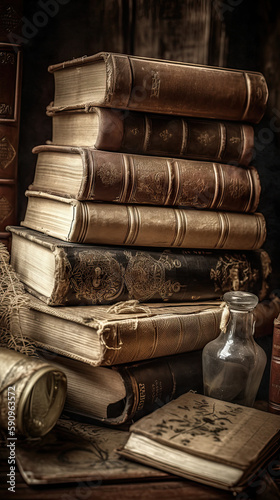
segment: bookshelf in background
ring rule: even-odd
[[[10,248],[10,235],[5,229],[8,224],[15,224],[17,221],[17,180],[19,129],[20,103],[21,89],[21,76],[22,66],[20,45],[5,43],[0,43],[0,69],[1,73],[0,86],[0,241]]]

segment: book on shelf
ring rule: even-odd
[[[10,235],[5,229],[8,224],[17,224],[17,175],[18,153],[19,129],[20,105],[21,83],[21,51],[18,45],[6,43],[0,43],[0,68],[1,72],[0,85],[0,241],[10,248]]]
[[[56,354],[47,350],[37,348],[39,358],[46,360],[52,365],[62,370],[67,375],[67,395],[64,410],[69,413],[83,416],[114,425],[124,424],[140,418],[189,390],[202,391],[202,361],[201,350],[184,353],[131,363],[111,366],[107,367],[101,366],[94,367],[84,362]]]
[[[25,40],[21,35],[22,34],[23,14],[23,0],[10,0],[0,2],[0,41],[15,44],[20,43]]]
[[[29,305],[20,309],[18,315],[23,336],[31,340],[32,345],[71,358],[88,363],[93,366],[108,366],[145,360],[202,349],[209,342],[219,335],[224,303],[218,300],[196,302],[192,303],[140,303],[134,300],[120,302],[110,307],[104,305],[98,306],[52,307],[29,294],[25,294]],[[272,321],[280,312],[280,300],[277,305],[270,301],[261,301],[253,312],[256,324],[254,338],[272,335],[273,330]],[[271,309],[271,319],[267,317],[266,311]],[[10,324],[13,329],[13,317]]]
[[[250,479],[263,463],[271,457],[279,448],[280,417],[254,408],[242,406],[189,392],[155,411],[132,425],[127,443],[120,451],[121,455],[136,461],[185,478],[227,490],[240,491],[250,484]]]
[[[159,206],[109,203],[97,203],[93,201],[80,201],[73,198],[67,198],[37,191],[29,191],[25,192],[28,199],[24,220],[21,225],[50,235],[65,241],[92,244],[135,246],[214,249],[239,250],[251,250],[261,248],[266,238],[266,222],[262,213],[241,213]]]
[[[256,294],[260,300],[264,299],[268,291],[271,268],[270,258],[266,251],[262,250],[232,252],[213,250],[198,251],[193,250],[138,247],[98,246],[69,243],[27,228],[9,225],[8,229],[12,234],[11,263],[27,290],[49,305],[91,305],[112,304],[126,300],[151,301],[183,302],[221,298],[224,293],[230,290],[240,290],[249,291]]]
[[[69,197],[81,200],[98,201],[120,203],[163,205],[168,206],[182,206],[201,209],[220,210],[242,212],[256,212],[259,202],[261,187],[258,172],[253,166],[241,168],[237,166],[211,162],[203,162],[162,157],[139,155],[95,150],[88,147],[75,147],[42,145],[32,149],[37,156],[34,178],[28,189],[32,191],[42,191],[64,197]]]
[[[270,366],[269,394],[269,399],[268,406],[270,412],[280,415],[280,313],[274,320],[272,347]]]
[[[99,150],[107,150],[139,154],[186,158],[197,160],[248,165],[252,158],[254,143],[254,128],[247,123],[206,119],[198,119],[173,115],[166,115],[113,109],[96,107],[91,107],[84,110],[69,111],[53,113],[50,111],[46,113],[52,117],[52,143],[57,145],[94,147]]]
[[[248,71],[207,66],[121,54],[106,52],[101,52],[91,56],[78,58],[49,66],[48,71],[53,73],[55,82],[54,103],[48,108],[53,111],[68,109],[87,108],[91,106],[98,106],[149,112],[216,119],[242,121],[258,123],[264,114],[268,97],[268,91],[265,79],[261,73]]]

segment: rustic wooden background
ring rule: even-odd
[[[272,289],[280,288],[280,248],[278,243],[280,228],[280,140],[280,74],[280,53],[279,49],[280,23],[280,0],[68,0],[41,0],[37,2],[24,1],[21,33],[16,40],[22,44],[24,61],[20,142],[19,183],[19,197],[18,218],[23,219],[26,203],[24,192],[33,179],[36,158],[31,151],[34,146],[43,143],[51,137],[51,119],[45,115],[45,108],[53,98],[53,76],[47,72],[48,65],[84,55],[90,55],[103,50],[236,68],[262,71],[267,79],[270,92],[268,110],[264,118],[256,128],[256,152],[254,163],[258,169],[262,184],[262,195],[259,209],[264,213],[267,221],[268,234],[265,246],[271,256],[274,270],[271,285]]]

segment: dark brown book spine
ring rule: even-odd
[[[133,365],[113,368],[118,370],[125,382],[127,395],[124,409],[119,417],[118,413],[120,410],[118,405],[113,405],[108,407],[108,422],[117,424],[138,419],[162,406],[182,394],[191,390],[201,393],[203,389],[202,380],[202,370],[201,351],[193,351],[193,352],[164,357],[156,360],[138,363]]]
[[[269,396],[269,411],[273,413],[280,414],[280,315],[274,320],[273,339],[271,359],[270,375]]]
[[[21,53],[17,45],[7,44],[0,44],[0,71],[1,75],[0,82],[0,241],[9,248],[9,233],[4,230],[8,224],[17,224],[17,171],[18,153],[20,98],[21,72]]]
[[[94,94],[88,103],[81,102],[71,107],[78,108],[93,105],[140,111],[206,118],[220,119],[258,123],[264,114],[268,97],[268,91],[265,79],[261,73],[184,63],[180,62],[153,59],[127,55],[102,52],[92,56],[71,60],[49,67],[49,71],[54,73],[55,79],[57,74],[65,69],[92,64],[103,60],[106,68],[106,89],[104,98],[94,99]],[[57,105],[56,92],[53,110],[61,110],[64,106]]]
[[[254,132],[252,126],[236,122],[192,119],[184,117],[169,116],[135,112],[126,113],[121,111],[104,109],[98,110],[100,122],[100,129],[95,146],[97,149],[112,150],[112,135],[115,139],[113,145],[116,151],[153,155],[186,158],[194,160],[207,160],[215,162],[229,163],[247,165],[251,162],[254,143]]]
[[[16,44],[21,43],[24,39],[21,35],[23,23],[23,0],[9,0],[5,1],[0,1],[0,42],[4,42]]]
[[[173,302],[183,302],[217,298],[221,298],[224,293],[230,290],[242,290],[255,293],[262,300],[267,295],[269,277],[271,272],[270,258],[264,250],[242,252],[208,251],[199,251],[167,249],[109,247],[67,243],[57,239],[25,228],[11,228],[13,233],[11,261],[15,269],[24,280],[24,269],[20,256],[13,251],[14,238],[21,238],[49,248],[54,253],[55,259],[54,284],[52,292],[49,297],[42,296],[35,290],[27,287],[29,292],[51,305],[70,305],[111,304],[126,300],[134,300],[156,302],[164,301]],[[26,258],[33,259],[28,249],[28,241],[26,241]]]
[[[34,148],[33,152],[39,155],[33,182],[29,190],[49,192],[61,196],[71,196],[76,199],[121,203],[146,204],[172,206],[182,206],[202,209],[234,211],[239,212],[254,212],[258,207],[261,189],[259,176],[257,171],[253,166],[241,168],[237,166],[216,163],[129,154],[93,150],[89,148],[75,148],[43,145]],[[63,154],[80,154],[83,165],[83,174],[81,178],[80,188],[74,192],[58,191],[55,181],[51,182],[52,176],[46,177],[44,163],[42,169],[40,161],[40,154],[57,154],[57,162],[63,158]]]
[[[145,113],[97,107],[91,107],[87,110],[66,111],[54,114],[49,106],[46,113],[52,117],[53,126],[52,141],[54,145],[89,146],[101,150],[125,152],[139,154],[185,158],[194,160],[211,161],[242,165],[246,166],[251,162],[254,143],[254,131],[253,126],[239,122],[202,119],[195,119],[184,117]],[[98,115],[98,128],[95,140],[83,142],[83,138],[78,141],[74,132],[78,122],[83,118],[89,120],[91,114]],[[70,124],[67,134],[60,134],[67,124]]]

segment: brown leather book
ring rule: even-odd
[[[0,1],[0,42],[15,43],[21,43],[27,40],[22,37],[23,17],[23,0],[9,0],[5,1]]]
[[[4,228],[9,224],[17,224],[17,173],[18,151],[19,129],[20,99],[21,75],[21,55],[20,46],[6,43],[0,43],[0,149],[0,241],[9,248],[10,244],[9,234]]]
[[[202,392],[202,365],[201,350],[138,362],[110,367],[93,367],[85,363],[63,356],[58,355],[45,350],[38,350],[39,354],[51,364],[63,370],[67,377],[67,396],[64,410],[72,413],[90,417],[111,424],[117,425],[136,420],[162,406],[168,402],[189,390]]]
[[[177,249],[167,249],[85,245],[63,241],[24,227],[8,227],[12,234],[11,264],[29,292],[50,305],[87,305],[114,304],[120,301],[135,300],[142,302],[182,302],[222,298],[223,294],[230,290],[241,290],[253,292],[262,300],[267,295],[271,266],[268,254],[262,250],[245,252],[207,251],[196,251]],[[260,317],[258,323],[262,323]]]
[[[205,249],[250,250],[261,248],[266,238],[266,225],[264,216],[260,213],[247,214],[243,213],[188,209],[158,206],[109,203],[99,203],[91,201],[81,201],[71,198],[65,198],[37,191],[26,191],[28,202],[24,220],[20,224],[61,239],[65,241],[106,245],[119,245]]]
[[[95,150],[90,148],[43,145],[33,149],[34,153],[38,155],[33,183],[29,186],[29,190],[46,192],[61,196],[70,197],[80,200],[86,200],[121,203],[162,205],[171,206],[182,206],[203,209],[224,210],[240,212],[255,212],[258,206],[261,189],[259,175],[254,167],[240,167],[226,164],[130,154]]]
[[[268,97],[268,91],[265,79],[262,73],[240,70],[198,65],[189,63],[146,58],[123,54],[117,54],[106,52],[101,52],[92,56],[69,60],[62,63],[49,66],[49,71],[54,74],[55,82],[54,104],[49,107],[52,111],[97,106],[176,115],[218,119],[244,121],[258,123],[264,114]]]
[[[90,107],[89,109],[55,113],[48,113],[52,118],[52,143],[57,145],[84,146],[94,147],[100,150],[127,152],[135,154],[140,154],[186,158],[194,160],[203,160],[244,165],[248,165],[251,161],[254,144],[254,131],[253,126],[239,122],[198,119],[175,116],[138,112],[104,108]]]
[[[280,313],[274,321],[273,337],[272,348],[271,360],[270,373],[269,396],[269,411],[280,415]]]

